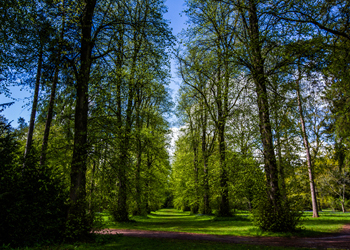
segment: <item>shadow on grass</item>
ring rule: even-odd
[[[169,215],[167,214],[160,214],[151,212],[153,213],[149,214],[149,216],[160,217],[172,218],[179,217],[187,217],[192,215],[184,214],[178,214],[180,213],[176,214]]]
[[[215,217],[215,218],[211,220],[214,221],[221,221],[219,222],[224,221],[251,221],[251,220],[248,216],[244,216],[234,215],[236,216],[228,217]]]
[[[194,214],[191,215],[189,212],[181,212],[177,210],[162,210],[157,212],[153,212],[146,216],[134,216],[130,218],[135,220],[130,223],[123,223],[113,222],[107,219],[105,224],[106,228],[123,229],[151,230],[156,231],[164,231],[202,233],[207,234],[241,236],[258,236],[305,237],[317,237],[337,233],[338,228],[343,224],[350,223],[350,218],[342,215],[333,215],[317,218],[312,218],[308,215],[304,216],[301,222],[301,228],[303,229],[290,233],[270,233],[264,232],[255,227],[250,216],[246,214],[242,214],[231,217],[216,217],[208,215]]]
[[[328,219],[324,220],[318,219],[303,219],[302,222],[303,224],[312,225],[319,225],[321,226],[326,225],[330,225],[334,224],[335,225],[339,225],[340,222],[347,224],[350,223],[350,220],[334,220]]]

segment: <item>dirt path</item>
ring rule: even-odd
[[[115,229],[102,231],[101,233],[122,234],[126,236],[135,237],[158,238],[178,239],[187,240],[214,241],[228,243],[232,243],[249,244],[271,246],[301,247],[320,248],[350,249],[350,225],[345,225],[340,233],[330,234],[323,237],[316,237],[312,238],[306,237],[292,237],[288,238],[284,237],[254,237],[215,235],[191,233],[174,232],[156,231],[118,229]]]

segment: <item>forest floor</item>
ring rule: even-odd
[[[326,249],[350,249],[350,226],[349,222],[350,218],[350,214],[330,213],[324,213],[321,217],[316,219],[310,218],[305,218],[303,225],[304,230],[301,230],[301,233],[280,235],[276,234],[264,234],[254,227],[249,219],[244,217],[244,214],[239,215],[238,219],[229,221],[215,221],[214,216],[204,218],[184,212],[172,209],[163,209],[145,217],[134,217],[135,221],[128,223],[107,223],[109,229],[106,229],[100,233],[117,234],[121,234],[128,237],[134,237],[164,239],[219,242],[222,243],[245,244],[267,246],[292,247],[300,247]],[[306,213],[305,217],[310,216]],[[243,233],[238,234],[239,231]]]
[[[116,234],[121,234],[128,237],[157,238],[182,240],[199,241],[211,241],[223,243],[242,244],[247,244],[269,246],[308,248],[327,249],[350,249],[350,225],[346,225],[342,231],[337,233],[326,235],[328,236],[310,237],[263,237],[241,236],[215,235],[208,234],[188,233],[178,232],[156,231],[137,230],[129,229],[115,229],[102,231],[101,233]]]

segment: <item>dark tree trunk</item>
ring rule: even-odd
[[[91,178],[90,191],[90,196],[89,209],[90,213],[93,211],[93,207],[92,206],[93,202],[94,190],[95,187],[94,180],[96,165],[96,161],[94,159],[93,163],[92,174]]]
[[[151,212],[151,209],[149,205],[150,203],[150,196],[151,192],[150,187],[150,173],[152,164],[152,160],[150,155],[148,151],[147,152],[147,172],[146,189],[145,206],[146,212],[149,213]]]
[[[225,140],[224,136],[225,126],[223,121],[219,119],[218,136],[219,149],[220,161],[220,179],[221,197],[219,207],[218,215],[226,217],[227,216],[231,216],[231,215],[228,197],[228,179],[226,167],[226,152]]]
[[[29,125],[27,138],[25,150],[24,155],[24,159],[25,161],[30,152],[32,145],[34,129],[36,113],[37,109],[39,93],[40,84],[41,78],[41,74],[43,59],[43,51],[42,44],[39,53],[37,69],[35,87],[33,102],[32,107],[31,116]],[[24,168],[25,167],[25,163],[24,162],[23,167]]]
[[[129,146],[133,120],[132,117],[133,104],[134,94],[134,80],[132,76],[129,83],[129,87],[128,100],[126,114],[126,120],[124,133],[122,135],[122,143],[120,148],[121,152],[118,169],[118,180],[119,178],[118,187],[118,205],[117,212],[118,216],[117,220],[121,222],[124,221],[129,221],[128,215],[127,198],[127,175],[126,171],[130,163],[129,158]],[[133,77],[133,71],[136,64],[133,64],[131,74]],[[137,62],[134,57],[134,63]]]
[[[148,138],[146,142],[147,143],[146,152],[146,168],[145,187],[145,196],[144,201],[143,201],[146,212],[146,213],[150,213],[151,211],[149,204],[150,204],[150,196],[151,192],[150,187],[150,175],[151,171],[152,161],[150,153],[150,142]],[[150,124],[149,117],[147,117],[146,125],[147,129],[149,128]]]
[[[71,167],[70,206],[68,212],[67,234],[73,234],[70,236],[80,238],[86,236],[90,230],[90,222],[87,217],[86,211],[87,207],[86,200],[86,188],[87,150],[88,152],[87,137],[88,109],[88,88],[90,77],[92,49],[94,45],[91,37],[92,27],[92,20],[96,4],[96,0],[86,0],[84,3],[82,19],[81,20],[82,34],[81,41],[80,64],[80,69],[76,77],[76,81],[77,97],[75,109],[74,142],[73,154]]]
[[[211,214],[211,211],[209,201],[209,177],[207,161],[208,161],[208,157],[206,137],[207,129],[206,131],[207,125],[207,114],[205,110],[204,109],[205,114],[203,115],[204,114],[201,115],[202,125],[202,149],[203,169],[203,174],[204,172],[203,179],[203,186],[204,190],[203,197],[203,213],[206,214]]]
[[[194,143],[195,144],[193,148],[194,156],[193,162],[193,166],[195,181],[195,203],[192,207],[191,211],[194,213],[198,213],[199,205],[199,198],[198,191],[199,187],[198,180],[198,149],[197,140],[195,140]]]
[[[44,166],[46,162],[46,158],[50,129],[51,125],[53,116],[53,111],[55,100],[56,90],[58,81],[59,65],[59,61],[61,58],[61,43],[59,46],[59,50],[57,54],[58,60],[56,63],[54,75],[51,90],[50,99],[48,107],[48,111],[43,138],[41,155],[40,160],[40,165]],[[64,35],[65,16],[63,16],[62,25],[61,29],[60,40],[59,42],[62,43]],[[64,1],[63,3],[63,9],[64,7]]]
[[[128,162],[128,156],[127,147],[126,149],[122,149],[121,148],[122,152],[120,159],[118,169],[118,191],[117,212],[118,218],[117,216],[117,221],[122,222],[129,221],[128,215],[127,198],[127,183],[126,168],[129,163]],[[124,146],[128,147],[127,146],[129,145],[129,141],[128,139],[124,139],[123,147]]]
[[[142,152],[140,151],[138,152],[137,153],[136,171],[135,178],[135,182],[136,192],[135,196],[136,206],[136,213],[137,215],[141,215],[142,214],[142,210],[141,191],[141,166]],[[137,142],[139,146],[140,143],[141,142]],[[138,147],[138,149],[139,151],[140,147]]]
[[[119,70],[117,76],[117,92],[116,96],[117,100],[117,119],[118,135],[120,143],[120,155],[118,160],[117,173],[118,182],[117,187],[118,187],[117,204],[117,209],[116,213],[118,216],[117,221],[128,221],[127,197],[126,184],[126,165],[124,165],[128,163],[127,149],[128,143],[128,133],[127,128],[123,129],[122,104],[122,79],[121,72],[123,64],[123,40],[124,30],[122,29],[120,30],[121,36],[118,42],[118,46],[120,50],[118,54],[117,62],[117,66]]]
[[[46,162],[46,158],[48,143],[49,137],[51,124],[53,116],[53,111],[55,99],[56,90],[58,79],[58,72],[59,70],[58,66],[56,66],[52,85],[51,90],[50,99],[48,107],[48,112],[46,120],[45,128],[44,133],[42,145],[42,148],[40,160],[40,165],[44,166]]]
[[[216,101],[218,113],[217,114],[217,122],[216,126],[217,128],[219,153],[220,165],[220,181],[221,195],[218,212],[218,215],[224,217],[232,215],[230,211],[229,201],[228,196],[228,179],[226,165],[226,153],[225,132],[227,113],[227,92],[228,88],[227,83],[228,83],[227,72],[227,64],[225,61],[224,64],[225,68],[224,77],[222,77],[222,71],[221,64],[222,56],[221,49],[219,44],[217,44],[218,52],[220,59],[217,72],[218,76],[217,93]]]
[[[190,207],[192,213],[197,213],[199,208],[199,199],[198,190],[199,186],[198,181],[198,148],[197,131],[195,121],[196,120],[192,118],[193,114],[189,113],[189,117],[191,138],[191,142],[193,153],[193,164],[194,184],[194,195],[195,197],[194,202]]]
[[[142,121],[140,115],[141,102],[141,98],[139,88],[137,91],[137,97],[136,118],[137,135],[136,142],[136,165],[135,182],[135,186],[136,192],[135,196],[136,206],[136,213],[134,214],[141,215],[143,212],[141,197],[141,191],[142,193],[141,186],[141,174],[142,154],[142,140],[141,135],[142,125]]]
[[[117,220],[121,222],[125,221],[129,221],[128,215],[127,198],[127,169],[130,163],[129,160],[129,154],[128,149],[129,151],[130,140],[132,125],[132,112],[133,96],[134,90],[130,85],[129,88],[128,104],[126,114],[126,121],[125,128],[122,140],[121,149],[120,147],[121,153],[118,169],[118,203],[117,212],[118,216]]]
[[[264,61],[261,55],[261,43],[259,35],[259,27],[255,0],[249,0],[249,31],[250,39],[251,61],[252,67],[251,71],[256,88],[257,97],[259,112],[259,125],[263,148],[265,171],[267,183],[267,189],[268,197],[276,212],[280,207],[280,192],[278,182],[278,172],[272,139],[272,133],[270,119],[268,97],[266,87],[266,79],[264,69]]]

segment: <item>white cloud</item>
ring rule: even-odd
[[[172,158],[173,157],[175,150],[175,144],[179,136],[180,136],[181,130],[184,127],[177,128],[179,127],[172,127],[171,129],[170,127],[171,133],[170,137],[171,135],[170,147],[168,149],[169,154]]]

